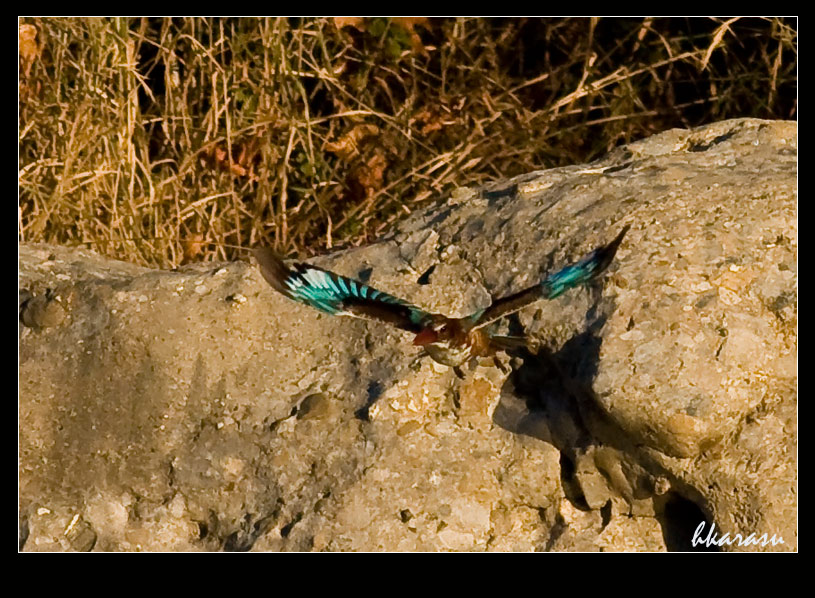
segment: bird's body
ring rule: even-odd
[[[489,335],[482,328],[469,328],[467,319],[454,319],[441,316],[437,321],[440,333],[435,332],[434,328],[430,327],[417,334],[413,341],[415,345],[423,346],[430,357],[439,363],[452,367],[460,366],[473,357],[479,357],[488,356],[494,353]]]
[[[271,286],[289,298],[329,314],[366,318],[385,322],[414,334],[413,344],[423,347],[431,358],[442,364],[456,368],[473,358],[494,355],[497,351],[524,345],[525,338],[494,335],[487,332],[488,325],[540,299],[553,299],[567,290],[597,277],[609,265],[629,227],[627,225],[612,242],[591,252],[578,262],[545,277],[539,284],[496,301],[487,308],[464,318],[453,318],[427,312],[403,300],[372,288],[360,282],[305,263],[296,263],[288,266],[269,248],[254,249],[254,253],[264,277]]]

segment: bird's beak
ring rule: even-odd
[[[413,344],[419,346],[424,346],[431,343],[435,342],[438,338],[438,333],[431,328],[426,328],[417,334],[413,340]]]

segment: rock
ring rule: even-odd
[[[688,550],[700,522],[722,534],[776,535],[784,544],[714,546],[726,550],[797,550],[797,129],[795,123],[740,119],[689,130],[674,130],[619,148],[597,163],[531,173],[476,189],[462,189],[410,217],[379,243],[319,258],[316,263],[435,311],[461,316],[536,282],[545,273],[612,239],[626,223],[632,226],[607,274],[597,284],[530,307],[500,326],[507,330],[525,329],[541,348],[502,357],[513,369],[506,374],[486,361],[467,369],[464,379],[419,354],[409,335],[374,322],[328,317],[274,293],[251,263],[201,264],[163,273],[105,259],[81,249],[20,245],[20,544],[23,550]]]
[[[65,318],[65,310],[59,296],[54,296],[51,292],[32,297],[24,302],[21,308],[20,320],[26,326],[38,330],[45,328],[59,326]]]

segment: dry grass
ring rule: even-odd
[[[107,255],[166,268],[190,260],[231,259],[235,251],[227,246],[272,245],[287,254],[305,254],[374,240],[397,219],[448,190],[539,169],[591,160],[617,145],[677,126],[692,126],[731,117],[797,118],[797,22],[793,19],[271,19],[172,18],[103,19],[25,18],[20,21],[19,177],[19,240],[64,244],[86,243]]]

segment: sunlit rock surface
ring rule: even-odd
[[[326,316],[274,293],[251,263],[201,264],[173,272],[153,271],[99,257],[89,251],[33,245],[20,246],[19,434],[20,440],[20,546],[25,551],[92,550],[604,551],[688,550],[700,522],[731,538],[753,534],[759,545],[722,545],[723,550],[797,550],[797,124],[735,119],[688,131],[676,129],[618,149],[596,163],[536,172],[476,189],[460,189],[408,219],[380,243],[323,257],[317,263],[433,310],[460,317],[525,286],[613,238],[626,223],[632,226],[608,272],[599,283],[532,306],[502,325],[505,330],[527,330],[541,349],[502,357],[512,370],[505,374],[490,361],[471,364],[463,379],[420,354],[408,334],[377,323]]]

